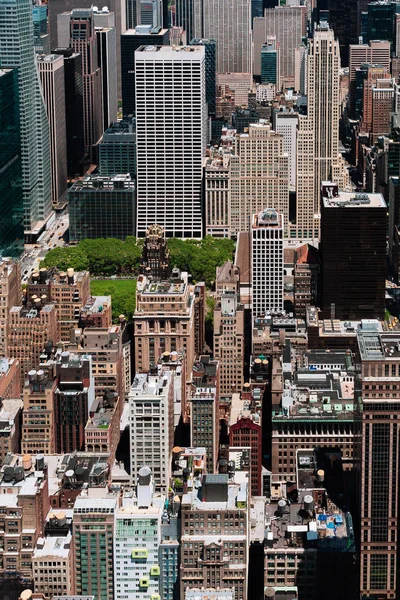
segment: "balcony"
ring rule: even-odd
[[[147,560],[148,556],[148,549],[144,548],[135,548],[137,549],[132,549],[131,556],[131,558],[135,560],[136,559]]]

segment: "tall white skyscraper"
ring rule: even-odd
[[[340,56],[339,43],[334,36],[334,32],[326,26],[321,26],[314,31],[314,36],[309,42],[307,64],[308,114],[305,118],[300,115],[297,141],[297,211],[294,235],[300,238],[313,238],[319,236],[320,194],[322,180],[330,180],[337,182],[340,189],[344,189],[348,182],[348,176],[343,159],[339,152],[340,81]]]
[[[275,132],[283,136],[283,149],[288,155],[289,180],[290,188],[295,190],[296,180],[296,143],[298,120],[298,113],[293,111],[285,111],[275,110],[273,116],[273,125]]]
[[[203,0],[203,8],[202,31],[201,36],[196,30],[196,37],[203,37],[217,40],[217,73],[252,73],[252,41],[251,18],[251,0]]]
[[[202,192],[203,164],[207,135],[207,111],[205,91],[205,46],[172,47],[168,46],[142,46],[135,53],[136,90],[137,170],[137,232],[139,236],[144,236],[149,226],[156,223],[162,226],[169,237],[192,238],[202,237]]]
[[[251,233],[252,288],[252,317],[265,316],[266,312],[282,311],[284,306],[284,250],[283,246],[284,230],[283,216],[272,209],[265,209],[259,213],[254,215]]]
[[[42,94],[35,58],[32,12],[32,4],[30,0],[0,0],[0,60],[2,68],[18,68],[19,84],[19,96],[21,143],[21,157],[25,231],[28,238],[37,236],[40,232],[52,210],[51,193],[51,172],[49,126]]]
[[[156,490],[166,493],[169,485],[171,454],[173,445],[174,425],[174,373],[170,371],[161,371],[156,375],[136,374],[128,398],[129,403],[131,476],[132,483],[136,484],[142,467],[149,466],[154,476],[154,485]]]

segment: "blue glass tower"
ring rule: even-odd
[[[267,83],[276,84],[278,75],[278,53],[275,44],[264,44],[261,49],[261,83]]]
[[[19,257],[23,249],[24,238],[22,181],[21,166],[20,114],[19,105],[18,82],[18,74],[16,69],[3,70],[0,67],[0,194],[0,254],[4,256]]]

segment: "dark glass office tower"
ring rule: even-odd
[[[387,40],[391,42],[392,46],[395,39],[395,30],[394,26],[395,20],[395,15],[400,13],[400,2],[372,2],[368,4],[368,18],[367,31],[368,41],[377,40]]]
[[[169,45],[169,31],[160,27],[152,29],[150,25],[143,25],[127,31],[121,36],[121,66],[122,88],[122,94],[123,116],[134,115],[135,111],[135,52],[140,46],[145,45],[158,46]]]
[[[321,242],[320,246],[321,260],[322,299],[323,318],[328,319],[353,320],[377,318],[383,319],[385,307],[386,255],[386,234],[387,206],[381,194],[369,193],[341,192],[335,183],[322,182],[321,218]]]
[[[64,71],[65,93],[67,146],[67,172],[69,179],[81,174],[82,176],[89,163],[89,159],[85,153],[84,140],[83,117],[83,89],[82,66],[82,54],[76,53],[70,48],[58,48],[52,53],[64,56]]]
[[[4,256],[18,257],[22,252],[24,239],[22,182],[21,165],[20,117],[18,87],[18,73],[16,69],[8,69],[2,70],[0,67],[0,212],[1,216],[0,223],[0,254]]]
[[[190,43],[190,45],[201,45],[205,47],[205,72],[206,88],[206,100],[208,107],[209,115],[215,115],[216,109],[216,49],[217,45],[216,40],[200,38],[195,38]]]

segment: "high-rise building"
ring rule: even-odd
[[[137,146],[137,236],[144,236],[149,226],[156,223],[164,227],[167,237],[198,238],[203,235],[202,202],[203,163],[207,136],[206,123],[205,70],[205,50],[203,46],[165,47],[143,46],[135,52],[136,92]]]
[[[296,317],[306,318],[307,306],[318,306],[320,263],[318,251],[315,247],[309,244],[305,244],[294,250],[294,310]]]
[[[129,175],[118,174],[111,177],[96,175],[89,175],[75,182],[68,192],[70,233],[70,241],[79,241],[86,238],[104,238],[111,237],[124,240],[128,236],[135,236],[136,230],[135,183]]]
[[[289,6],[285,5],[265,9],[263,18],[255,18],[253,30],[254,42],[254,75],[261,76],[261,48],[269,36],[275,36],[280,50],[280,74],[283,81],[294,84],[295,72],[295,50],[301,47],[303,37],[306,33],[305,25],[306,21],[305,17],[307,10],[306,6]]]
[[[203,36],[202,11],[202,4],[201,0],[176,0],[173,25],[182,28],[186,35],[187,42],[196,37],[200,38]]]
[[[390,134],[392,127],[392,118],[394,102],[395,90],[393,86],[393,81],[386,78],[387,79],[378,79],[376,83],[376,87],[372,89],[372,114],[371,137],[372,143],[376,143],[380,137]]]
[[[30,0],[0,0],[0,57],[2,68],[18,68],[19,109],[20,115],[22,183],[23,194],[25,235],[27,241],[36,240],[51,212],[51,172],[49,127],[38,74],[35,62],[32,11],[32,4]]]
[[[381,194],[369,194],[347,193],[339,191],[337,185],[327,182],[322,183],[321,242],[320,248],[321,258],[322,305],[324,317],[331,318],[357,320],[361,318],[383,318],[385,308],[386,238],[387,206]]]
[[[182,599],[187,589],[194,588],[217,588],[221,590],[234,590],[234,599],[246,600],[247,594],[249,527],[248,504],[248,487],[247,482],[240,484],[229,478],[229,474],[203,475],[200,488],[195,486],[182,497],[181,511],[182,534],[181,538],[182,552],[180,579],[180,594]],[[203,557],[201,564],[196,560],[199,555]],[[218,503],[217,515],[215,508]]]
[[[348,178],[343,159],[339,152],[339,114],[340,110],[339,85],[340,58],[339,45],[332,30],[323,25],[315,29],[313,38],[309,40],[307,73],[308,107],[307,117],[300,117],[297,144],[296,223],[292,230],[295,238],[318,238],[320,221],[320,197],[321,183],[331,178],[338,182],[341,189],[346,187]],[[315,85],[323,80],[325,85]]]
[[[84,137],[85,149],[95,163],[96,157],[96,147],[104,130],[103,125],[102,98],[102,84],[101,69],[99,62],[98,42],[96,34],[93,8],[85,9],[76,8],[69,12],[64,12],[58,15],[57,19],[58,33],[58,39],[60,47],[71,47],[73,51],[82,55],[83,96],[84,114]]]
[[[52,536],[42,537],[37,540],[35,550],[32,557],[33,578],[35,583],[35,593],[42,593],[47,597],[59,594],[65,597],[73,593],[74,577],[74,568],[73,557],[72,536],[70,532],[65,536]]]
[[[14,394],[12,399],[6,399],[2,398],[0,401],[0,465],[4,464],[7,454],[11,452],[14,453],[19,451],[20,445],[20,438],[21,430],[20,423],[23,404],[19,397],[20,392],[19,385],[14,385],[18,391]],[[17,365],[17,361],[14,362],[14,373],[18,373]],[[9,362],[5,359],[1,359],[0,365],[0,369],[3,367],[4,361]],[[5,374],[0,371],[1,375]],[[20,384],[17,380],[16,384]]]
[[[117,497],[101,497],[93,498],[79,496],[75,502],[73,512],[73,532],[75,579],[75,593],[82,596],[92,595],[99,600],[113,600],[114,596],[113,575],[113,557],[115,533],[115,513],[117,509]]]
[[[42,306],[41,302],[35,304],[35,308],[27,308],[20,306],[13,306],[9,312],[8,343],[8,355],[19,360],[22,386],[30,369],[34,369],[39,365],[41,353],[47,342],[52,341],[55,345],[58,341],[58,333],[57,312],[56,307],[52,304],[47,304]]]
[[[8,346],[9,325],[10,321],[9,311],[14,306],[19,306],[22,300],[21,287],[20,283],[21,279],[20,263],[11,260],[3,257],[0,263],[0,356],[5,357],[12,357],[9,353]]]
[[[384,68],[386,67],[388,74],[390,71],[390,57],[391,55],[390,42],[382,40],[376,39],[367,44],[351,45],[349,47],[349,87],[350,109],[350,116],[354,116],[356,96],[356,70],[366,63],[380,65]]]
[[[154,495],[153,480],[150,467],[145,466],[140,469],[137,483],[133,486],[136,491],[136,499],[134,500],[128,495],[122,498],[122,505],[117,511],[115,517],[114,585],[116,597],[121,597],[128,593],[131,600],[141,600],[146,593],[148,597],[160,597],[160,571],[159,549],[161,538],[161,525],[165,499],[163,495]],[[132,575],[136,580],[132,586]],[[125,561],[128,555],[130,561]]]
[[[215,237],[230,237],[231,233],[230,229],[231,221],[231,195],[230,191],[231,187],[231,154],[229,150],[228,152],[223,152],[206,159],[205,164],[205,234]]]
[[[60,360],[56,363],[56,372],[57,386],[55,391],[54,400],[55,444],[56,453],[66,453],[83,449],[85,440],[85,426],[87,422],[89,411],[94,399],[94,385],[90,355],[73,355],[66,351],[61,354]]]
[[[137,483],[142,467],[149,466],[154,476],[154,488],[160,492],[167,493],[169,484],[171,455],[173,445],[174,425],[174,390],[176,377],[173,371],[159,367],[156,375],[141,374],[137,373],[130,390],[128,400],[129,404],[131,479],[133,484]]]
[[[361,362],[362,412],[361,495],[361,530],[360,585],[361,593],[366,597],[390,599],[395,598],[399,587],[398,572],[396,565],[399,544],[397,535],[398,531],[399,507],[398,499],[399,481],[399,385],[400,367],[398,350],[400,339],[398,333],[380,333],[376,331],[358,332],[358,344]]]
[[[244,380],[244,331],[245,327],[244,308],[239,301],[239,293],[238,284],[239,278],[238,269],[229,261],[220,268],[217,268],[216,284],[217,302],[214,311],[214,358],[219,361],[220,369],[220,397],[230,397],[233,393],[237,393],[242,389]],[[225,289],[230,284],[232,285],[232,289]]]
[[[148,277],[150,277],[154,280],[166,280],[170,275],[170,256],[163,228],[155,224],[147,230],[141,257],[141,271]]]
[[[268,36],[266,43],[261,46],[261,84],[268,83],[275,84],[279,90],[280,71],[279,66],[280,59],[279,48],[277,44],[275,36]]]
[[[103,132],[117,120],[118,104],[117,72],[115,68],[116,60],[116,27],[97,27],[97,16],[95,13],[95,29],[97,40],[98,64],[101,69],[102,91]]]
[[[285,228],[288,228],[289,212],[289,188],[288,157],[283,148],[283,135],[279,134],[272,130],[269,124],[263,122],[255,124],[251,124],[248,133],[235,135],[235,156],[231,158],[231,233],[250,230],[253,215],[261,211],[266,205],[274,209],[283,215]]]
[[[128,29],[121,37],[121,67],[122,89],[122,106],[124,118],[135,114],[135,81],[136,77],[135,72],[135,51],[142,46],[164,46],[169,45],[169,32],[167,29],[153,28],[149,25],[143,25],[132,29]]]
[[[18,69],[9,69],[5,70],[0,68],[0,170],[1,174],[0,183],[0,192],[2,217],[0,225],[0,248],[2,256],[10,256],[19,257],[23,250],[24,234],[24,228],[23,217],[24,213],[23,200],[21,161],[21,126],[18,85]]]
[[[218,0],[203,0],[202,7],[202,33],[200,34],[196,31],[195,37],[202,37],[216,40],[217,46],[217,73],[252,73],[252,42],[251,19],[251,0]]]
[[[69,178],[74,178],[78,175],[83,175],[86,170],[86,163],[88,166],[88,157],[85,152],[84,133],[84,115],[82,61],[82,55],[74,52],[71,48],[57,48],[52,53],[62,55],[64,59],[65,105],[66,127],[67,159],[67,174]]]
[[[136,130],[135,119],[131,116],[126,118],[114,124],[104,132],[102,139],[99,145],[99,172],[101,176],[112,176],[123,173],[130,174],[132,179],[136,179]]]
[[[282,109],[273,111],[273,129],[279,134],[283,136],[283,151],[288,154],[289,184],[291,189],[295,189],[296,183],[296,143],[297,137],[298,115],[296,112]]]
[[[208,473],[215,473],[216,471],[219,448],[219,408],[218,404],[219,398],[216,387],[197,387],[190,397],[190,435],[191,445],[195,447],[204,447],[206,450],[206,469]]]
[[[283,310],[283,289],[284,255],[283,249],[284,227],[283,216],[274,209],[265,209],[259,213],[254,215],[251,233],[252,292],[252,308],[253,318],[263,316],[270,311],[274,312]]]
[[[216,40],[212,39],[194,38],[190,43],[190,45],[198,46],[202,44],[205,48],[205,74],[206,96],[206,100],[208,107],[208,115],[215,115],[216,107],[216,72],[217,64],[216,66],[217,54],[217,44]]]
[[[51,171],[52,187],[52,200],[54,205],[63,202],[67,189],[67,157],[66,124],[65,97],[64,62],[63,57],[55,54],[48,55],[38,55],[37,60],[38,67],[50,128]]]
[[[136,0],[137,25],[149,25],[153,28],[157,28],[163,26],[162,9],[163,0]],[[167,29],[167,24],[165,26]]]
[[[18,360],[14,359],[2,358],[0,361],[0,398],[9,399],[18,398],[20,395],[20,373]]]
[[[21,443],[21,452],[24,454],[55,454],[54,396],[56,388],[55,369],[53,365],[50,368],[45,370],[41,369],[37,370],[33,369],[29,371],[28,376],[23,389],[23,413]]]
[[[373,89],[376,87],[378,79],[390,79],[390,75],[387,70],[387,68],[380,65],[377,65],[366,63],[357,68],[355,74],[356,83],[355,110],[355,114],[356,118],[362,118],[362,129],[367,133],[371,132],[372,124],[373,102]]]
[[[35,49],[37,50],[43,46],[43,36],[47,36],[47,18],[48,8],[46,3],[41,4],[33,5],[32,10],[34,41]]]
[[[389,214],[388,237],[388,255],[393,271],[395,280],[398,284],[400,280],[400,181],[399,177],[389,177]]]

